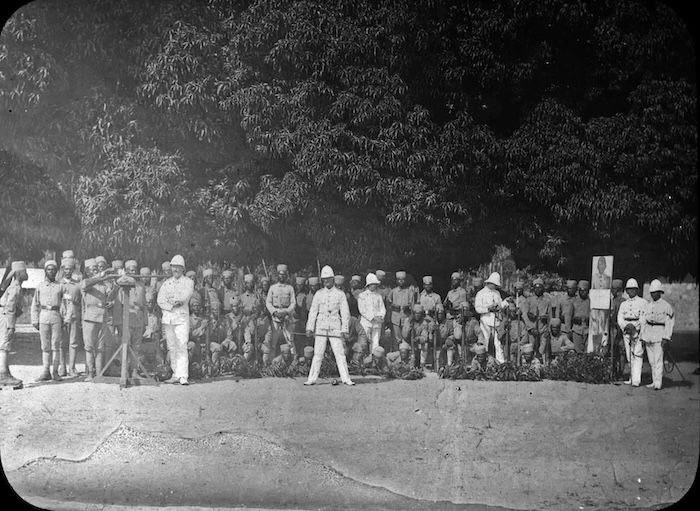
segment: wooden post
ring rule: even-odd
[[[124,388],[128,385],[129,353],[128,354],[130,331],[129,321],[130,317],[130,287],[122,286],[123,293],[124,297],[123,310],[122,344],[120,388]]]

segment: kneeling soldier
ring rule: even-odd
[[[470,367],[472,371],[483,371],[496,369],[498,364],[495,358],[487,352],[487,346],[484,344],[476,344],[474,347],[474,358],[472,359]]]
[[[531,344],[526,344],[522,349],[521,358],[521,366],[532,369],[536,373],[538,377],[541,377],[541,373],[542,365],[539,359],[534,356],[534,346]]]
[[[558,318],[554,318],[550,321],[551,347],[552,358],[555,359],[561,356],[568,351],[575,351],[575,345],[563,331],[562,333],[562,321]]]
[[[386,370],[387,366],[387,361],[385,355],[385,349],[379,346],[373,349],[371,354],[366,357],[363,362],[366,369],[372,369],[380,371]]]
[[[271,365],[275,367],[280,369],[284,369],[288,368],[293,365],[295,361],[295,357],[291,351],[291,346],[288,344],[284,344],[280,346],[280,355],[274,358]]]
[[[386,355],[387,364],[390,366],[395,366],[401,364],[410,365],[411,347],[407,342],[403,341],[400,345],[398,351],[391,352]]]

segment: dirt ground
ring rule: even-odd
[[[323,380],[316,387],[303,387],[303,379],[216,380],[185,387],[165,384],[121,389],[116,384],[67,381],[57,383],[31,384],[39,373],[38,341],[27,335],[16,344],[14,373],[28,384],[25,389],[0,391],[0,457],[9,484],[27,501],[48,509],[124,509],[134,506],[184,506],[310,509],[609,509],[658,508],[681,499],[694,482],[700,449],[700,377],[690,373],[697,367],[697,332],[678,341],[676,355],[688,383],[683,383],[677,371],[668,375],[662,391],[618,385],[593,385],[570,382],[492,382],[440,380],[433,375],[418,381],[357,380],[356,387],[334,386]],[[651,380],[645,363],[643,383]]]

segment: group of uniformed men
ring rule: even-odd
[[[264,366],[306,364],[310,370],[306,386],[316,383],[328,341],[331,345],[341,378],[344,384],[352,385],[347,362],[383,369],[396,364],[437,368],[453,365],[457,356],[474,369],[488,369],[510,358],[539,370],[543,364],[556,363],[563,353],[593,351],[587,341],[591,311],[588,281],[566,281],[567,296],[560,301],[545,291],[543,279],[534,279],[529,296],[525,296],[522,282],[516,282],[514,295],[503,292],[499,273],[494,272],[485,280],[477,276],[467,290],[458,271],[451,275],[451,288],[444,299],[433,290],[432,276],[423,276],[423,290],[408,284],[406,272],[396,271],[396,287],[389,287],[384,270],[353,276],[347,289],[344,278],[325,265],[318,277],[298,277],[291,286],[287,265],[278,264],[275,282],[249,274],[243,276],[244,290],[237,293],[234,271],[222,271],[220,288],[215,287],[215,269],[204,269],[200,286],[195,271],[185,272],[184,260],[180,254],[163,263],[158,276],[134,260],[109,262],[101,256],[85,260],[82,274],[71,251],[65,251],[60,265],[51,259],[44,264],[45,280],[36,287],[31,307],[31,322],[40,333],[43,369],[38,381],[78,376],[75,363],[82,337],[86,361],[86,382],[102,372],[105,351],[114,352],[123,329],[123,304],[129,302],[128,325],[130,344],[139,355],[142,341],[155,341],[157,357],[170,365],[173,375],[168,382],[187,385],[189,362],[206,358],[213,364],[237,354]],[[651,282],[649,302],[640,297],[637,281],[629,278],[622,294],[622,280],[612,280],[613,324],[610,346],[622,345],[631,372],[627,383],[639,387],[644,347],[652,370],[652,387],[660,390],[663,371],[663,352],[671,338],[674,320],[672,307],[661,296],[664,292],[658,279]],[[16,260],[0,285],[0,385],[22,385],[10,372],[8,360],[17,315],[21,314],[20,285],[27,277],[26,264]],[[135,378],[142,367],[140,357],[128,369]]]

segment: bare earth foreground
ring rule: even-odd
[[[29,502],[46,509],[125,509],[131,506],[184,506],[316,509],[606,509],[659,508],[679,500],[691,487],[697,470],[700,438],[699,377],[691,374],[697,366],[698,333],[686,337],[684,358],[679,367],[690,383],[683,384],[677,371],[669,375],[663,390],[565,382],[491,382],[439,380],[432,375],[421,381],[388,381],[360,378],[356,387],[334,386],[323,380],[316,387],[303,387],[303,379],[216,380],[184,387],[172,385],[142,386],[120,390],[118,385],[69,382],[27,386],[21,390],[0,392],[0,452],[5,475],[16,492]],[[30,383],[39,373],[38,340],[18,341],[16,375]],[[646,364],[643,384],[650,380]]]

